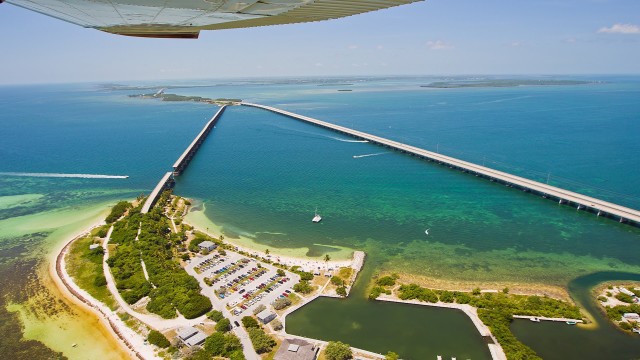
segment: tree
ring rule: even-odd
[[[225,354],[225,343],[226,345],[225,336],[222,332],[216,332],[206,338],[204,345],[205,350],[210,354],[216,356]]]
[[[148,342],[152,344],[157,346],[161,348],[167,348],[170,346],[170,342],[168,340],[163,334],[158,331],[154,330],[151,330],[147,338]]]
[[[394,352],[390,351],[385,355],[385,360],[399,360],[399,355]]]
[[[225,341],[225,354],[226,354],[230,357],[231,357],[231,353],[237,352],[239,350],[241,354],[242,352],[242,348],[243,348],[239,338],[234,334],[229,332],[224,335]]]
[[[229,319],[225,318],[224,318],[217,322],[217,323],[215,327],[215,330],[219,332],[226,332],[230,330],[231,328],[231,324]]]
[[[251,341],[254,348],[257,353],[260,354],[268,352],[276,345],[276,341],[271,337],[265,333],[262,329],[256,328],[251,328],[247,330]]]
[[[280,320],[276,319],[274,319],[271,323],[272,328],[277,331],[282,330],[283,328],[283,326]]]
[[[285,276],[285,274],[284,270],[280,269],[278,269],[277,272],[278,275],[281,276]]]
[[[266,249],[265,252],[266,255],[269,255],[270,252],[269,249]]]
[[[263,304],[261,304],[253,310],[254,315],[259,313],[265,310],[266,308],[267,307]]]
[[[300,282],[294,285],[293,290],[299,293],[306,294],[307,294],[313,291],[313,289],[309,282],[305,280],[301,280]]]
[[[341,286],[337,288],[336,291],[337,294],[343,297],[345,297],[347,296],[347,292],[345,287],[343,286]]]
[[[244,327],[248,329],[251,328],[259,328],[259,325],[257,321],[253,317],[249,316],[244,316],[241,320],[242,323]]]
[[[222,312],[215,310],[213,310],[208,313],[207,314],[207,318],[208,318],[216,322],[217,322],[224,318]]]
[[[340,286],[344,285],[344,282],[340,277],[336,276],[332,276],[330,280],[333,285]]]
[[[324,259],[325,263],[329,262],[331,259],[330,255],[329,254],[325,254]]]
[[[275,300],[272,304],[275,310],[280,310],[285,308],[291,305],[292,304],[291,300],[287,297],[283,297],[285,298],[279,298]]]
[[[352,359],[353,355],[350,346],[339,341],[336,342],[332,341],[328,343],[328,344],[325,350],[325,356],[327,360],[345,360]]]

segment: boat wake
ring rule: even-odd
[[[355,140],[345,139],[337,137],[329,137],[332,139],[343,142],[354,143],[367,143],[370,141],[366,140]]]
[[[130,176],[126,175],[122,176],[118,175],[112,175],[90,174],[76,174],[54,173],[37,173],[15,172],[0,172],[0,175],[5,176],[31,177],[42,177],[65,178],[75,178],[98,179],[126,179]]]
[[[354,155],[353,158],[359,158],[375,156],[381,155],[388,154],[388,152],[382,152],[378,153],[367,154],[359,155]]]

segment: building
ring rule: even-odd
[[[276,314],[267,309],[266,309],[256,315],[257,319],[264,324],[266,324],[276,318]]]
[[[207,240],[200,243],[198,246],[202,252],[204,250],[211,252],[209,251],[213,251],[217,246],[216,244],[212,242]]]
[[[304,340],[300,339],[285,339],[282,343],[280,347],[274,357],[274,360],[315,360],[316,354],[319,349],[312,344]]]
[[[630,296],[635,297],[635,293],[623,287],[619,287],[619,291],[622,293]]]
[[[624,313],[623,315],[623,319],[629,321],[640,321],[640,315],[637,313]]]
[[[100,247],[100,244],[91,244],[90,246],[89,244],[89,249],[92,250],[96,249],[96,248]]]
[[[181,343],[188,347],[191,347],[203,344],[207,337],[204,333],[197,329],[193,327],[187,327],[182,329],[177,333],[178,339]]]
[[[186,346],[191,347],[203,344],[205,341],[207,337],[203,332],[199,331],[196,334],[190,337],[186,340],[185,339],[184,343]]]

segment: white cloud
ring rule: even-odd
[[[629,24],[615,24],[610,27],[604,27],[598,30],[598,33],[619,34],[640,34],[640,26]]]
[[[441,40],[436,40],[434,41],[428,41],[426,44],[429,49],[434,50],[439,50],[450,49],[454,47],[452,45]]]
[[[358,49],[358,45],[350,45],[349,44],[348,49],[353,50]]]
[[[577,39],[573,37],[569,37],[564,40],[565,43],[572,44],[577,42],[578,41]]]
[[[524,44],[523,43],[519,41],[514,41],[510,43],[509,42],[509,46],[514,47],[519,47]]]

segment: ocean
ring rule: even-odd
[[[231,107],[224,114],[176,185],[175,193],[195,199],[201,210],[193,214],[224,233],[226,238],[270,251],[342,258],[355,248],[368,252],[367,266],[352,300],[315,302],[294,315],[302,319],[296,333],[311,331],[317,336],[328,336],[330,323],[316,321],[319,315],[338,307],[371,309],[352,313],[363,318],[377,312],[419,314],[453,338],[457,328],[468,330],[471,324],[421,309],[368,305],[363,299],[366,273],[397,272],[429,281],[467,285],[481,283],[507,284],[524,288],[542,285],[547,290],[561,289],[582,276],[606,272],[640,274],[640,230],[475,177],[258,109]],[[585,76],[559,78],[595,81],[584,85],[438,89],[419,87],[439,78],[255,79],[189,82],[193,87],[171,89],[166,92],[210,97],[240,98],[328,121],[636,208],[640,208],[640,120],[640,77]],[[38,314],[38,302],[32,299],[34,281],[16,281],[9,275],[19,266],[21,277],[38,277],[37,283],[47,283],[40,270],[54,247],[63,240],[58,227],[78,228],[71,219],[93,220],[111,203],[149,192],[215,111],[215,106],[191,103],[170,103],[126,97],[142,90],[111,90],[92,84],[0,87],[0,138],[1,172],[75,174],[128,175],[128,179],[0,177],[0,280],[4,297],[0,318],[41,343],[20,341],[21,336],[0,340],[0,348],[36,353],[49,348],[71,354],[69,346],[57,345],[33,329],[57,322],[50,320],[58,314]],[[410,338],[395,348],[406,359],[416,359],[457,348],[434,337],[428,352],[413,351],[416,339]],[[623,357],[640,350],[622,340],[625,334],[594,345]],[[558,353],[541,334],[535,337],[522,336],[523,341],[539,352]],[[352,345],[380,352],[394,349],[382,349],[365,334],[350,339]],[[477,338],[462,347],[473,359],[486,357]],[[310,223],[316,207],[324,220],[319,224]],[[355,317],[344,320],[357,325],[364,322]],[[616,331],[601,325],[608,335]]]

